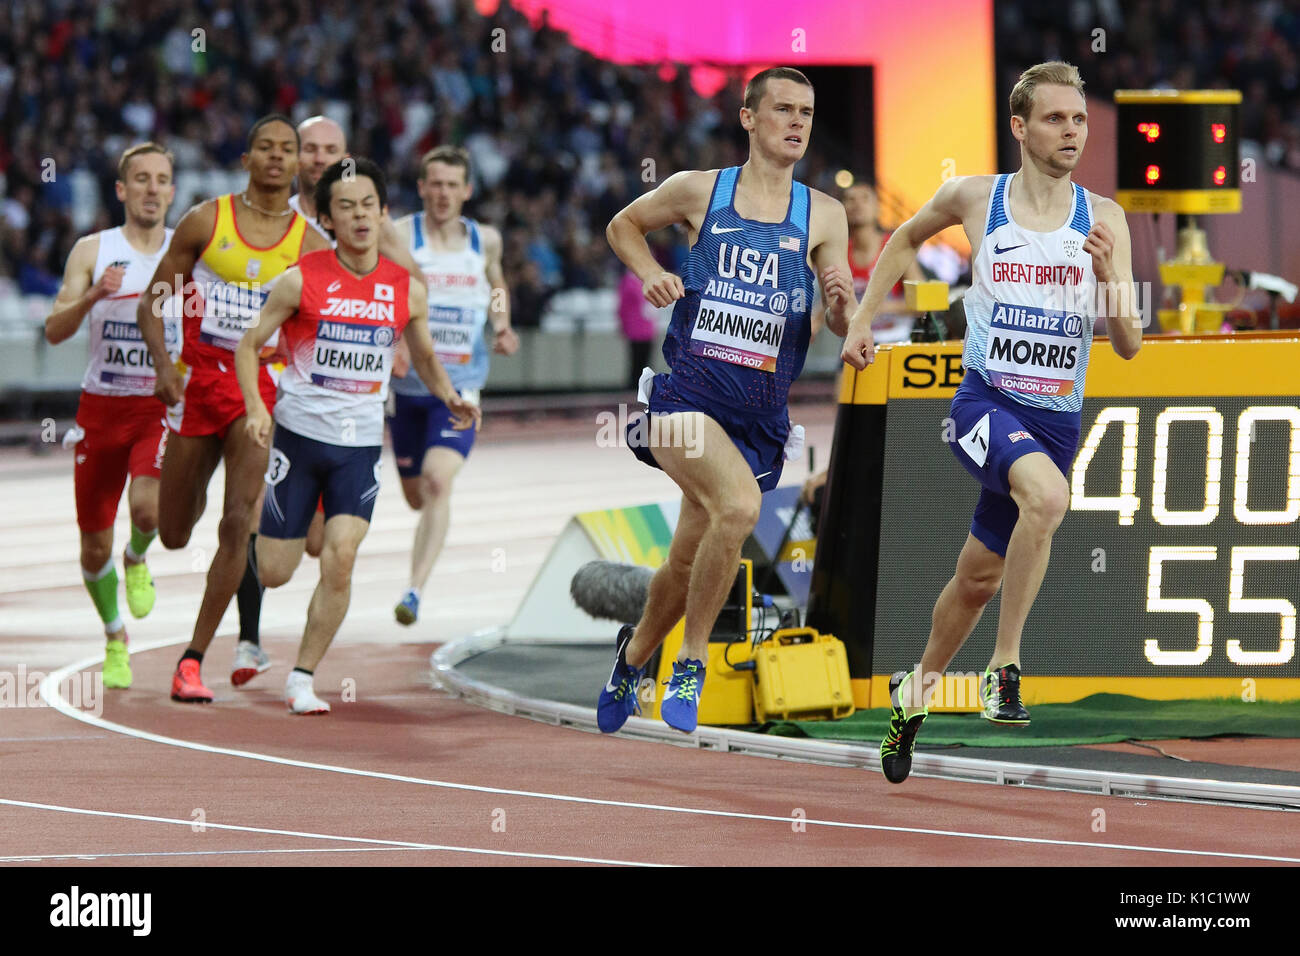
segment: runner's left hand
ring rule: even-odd
[[[1100,281],[1111,281],[1114,271],[1111,258],[1116,238],[1108,225],[1098,221],[1091,228],[1082,246],[1083,250],[1092,256],[1094,273]]]
[[[848,307],[853,301],[853,288],[849,280],[837,267],[831,266],[822,271],[821,277],[824,297],[829,310],[837,316],[846,316]]]
[[[493,349],[495,353],[507,356],[513,355],[518,349],[520,345],[519,337],[512,327],[509,326],[496,330],[495,335]]]
[[[466,400],[456,393],[444,402],[453,415],[452,424],[454,430],[466,430],[471,427],[478,427],[481,423],[481,408],[477,405]]]

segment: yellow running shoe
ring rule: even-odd
[[[132,683],[132,674],[129,663],[129,652],[125,643],[121,640],[110,638],[106,644],[105,661],[103,667],[103,683],[106,688],[125,689],[130,687]]]
[[[156,598],[156,590],[146,563],[141,562],[137,564],[125,564],[125,590],[128,607],[134,618],[142,618],[148,615],[154,606]]]

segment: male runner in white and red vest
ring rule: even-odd
[[[306,255],[277,282],[256,320],[236,348],[235,363],[246,411],[244,428],[249,440],[270,451],[257,554],[262,583],[271,588],[287,583],[302,558],[307,531],[319,500],[324,500],[325,528],[319,582],[310,604],[297,663],[286,683],[286,700],[292,714],[329,713],[329,704],[314,694],[313,675],[346,614],[356,551],[367,531],[378,490],[383,430],[383,412],[397,339],[403,336],[410,350],[412,365],[431,392],[449,406],[456,429],[477,425],[479,408],[460,397],[437,358],[426,321],[408,321],[427,314],[427,294],[403,266],[379,254],[380,225],[386,214],[386,182],[381,170],[370,160],[355,158],[331,166],[320,178],[315,196],[319,220],[335,236],[336,248]],[[258,385],[258,356],[263,347],[282,327],[287,361],[276,400],[274,426]]]
[[[154,363],[136,322],[136,303],[168,245],[173,231],[165,226],[166,212],[175,195],[172,155],[159,145],[148,141],[125,150],[118,164],[116,195],[125,208],[124,225],[80,238],[69,254],[61,286],[45,325],[46,340],[55,345],[73,336],[88,316],[90,328],[90,356],[77,415],[74,482],[77,517],[81,535],[80,558],[84,582],[104,625],[107,640],[103,678],[106,688],[128,688],[131,682],[127,633],[117,606],[118,577],[112,556],[113,527],[122,493],[129,477],[130,540],[124,552],[125,588],[128,607],[137,619],[146,616],[155,604],[155,590],[145,562],[145,551],[157,535],[159,478],[167,434],[165,406],[154,396]],[[180,352],[178,313],[164,316],[165,349],[171,357]]]

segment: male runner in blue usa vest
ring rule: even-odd
[[[1113,201],[1091,193],[1070,181],[1089,132],[1082,80],[1075,66],[1051,61],[1026,69],[1011,93],[1011,128],[1021,147],[1021,169],[1013,175],[953,177],[887,243],[846,336],[843,359],[862,369],[874,348],[868,331],[875,311],[926,240],[949,226],[962,224],[973,250],[973,281],[964,301],[968,324],[963,356],[965,375],[951,406],[955,455],[983,487],[956,570],[934,605],[931,634],[919,664],[922,688],[914,671],[891,680],[891,723],[880,752],[884,775],[899,784],[910,772],[916,735],[927,714],[929,693],[977,623],[986,604],[1003,587],[996,645],[980,686],[985,718],[1001,724],[1024,725],[1030,720],[1020,696],[1020,636],[1049,563],[1051,539],[1069,506],[1069,487],[1066,478],[1078,444],[1084,383],[1095,318],[1105,316],[1112,348],[1127,360],[1140,350],[1142,322],[1132,286],[1130,238],[1123,210]]]
[[[629,429],[629,443],[642,461],[664,470],[683,491],[681,511],[666,563],[654,575],[640,623],[620,629],[613,672],[598,701],[598,725],[603,732],[616,732],[634,711],[641,669],[684,613],[685,637],[660,711],[666,723],[683,732],[695,731],[710,633],[735,578],[741,546],[756,524],[762,493],[778,485],[791,432],[787,406],[788,387],[802,369],[808,346],[815,275],[820,275],[830,329],[841,336],[856,304],[852,291],[846,214],[838,201],[793,180],[793,168],[806,152],[813,119],[813,88],[805,76],[792,68],[772,68],[756,74],[746,87],[740,120],[750,139],[749,160],[740,168],[680,172],[615,215],[606,232],[614,252],[643,282],[644,297],[658,308],[676,302],[663,352],[671,373],[642,375],[642,393],[649,412]],[[645,234],[677,223],[687,228],[692,248],[682,277],[663,271],[648,248]],[[869,325],[864,355],[872,356]]]

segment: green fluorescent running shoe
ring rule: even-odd
[[[129,688],[132,683],[132,674],[129,663],[129,652],[126,645],[122,640],[109,638],[106,643],[105,660],[102,670],[103,683],[106,688],[123,689]]]
[[[125,564],[125,590],[128,607],[134,618],[142,618],[148,615],[154,607],[156,596],[156,590],[146,563]]]

